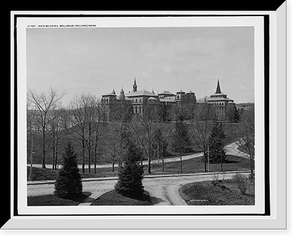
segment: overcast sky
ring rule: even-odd
[[[132,89],[134,77],[136,77],[138,90],[143,89],[150,91],[161,92],[165,90],[175,93],[180,90],[195,92],[197,99],[214,93],[218,79],[220,80],[221,90],[237,103],[254,101],[254,27],[189,27],[179,28],[175,27],[153,28],[37,28],[27,29],[27,84],[29,88],[34,89],[40,92],[49,90],[50,86],[56,89],[68,92],[63,101],[64,105],[68,104],[75,96],[84,93],[90,93],[99,97],[103,94],[111,92],[113,87],[118,95],[121,88],[126,92]]]

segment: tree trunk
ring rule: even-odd
[[[221,150],[221,172],[223,172],[223,154]]]
[[[31,125],[30,127],[31,139],[31,143],[30,158],[30,172],[29,177],[31,181],[32,179],[32,174],[33,160],[33,134],[31,129]]]
[[[55,169],[55,152],[56,154],[55,149],[55,145],[56,147],[55,143],[55,139],[53,137],[52,146],[52,169]]]
[[[205,150],[204,155],[204,172],[207,172],[207,163],[206,165],[207,161],[207,154]]]
[[[95,142],[94,151],[94,172],[96,175],[97,171],[97,166],[96,168],[97,162],[97,141]]]
[[[86,148],[82,147],[82,172],[85,173],[85,149]]]
[[[46,146],[45,143],[45,128],[43,128],[42,135],[42,168],[46,168],[45,163],[46,148],[44,147]]]
[[[91,125],[89,122],[88,127],[88,161],[89,173],[91,173],[91,148],[92,150],[91,146],[92,148],[91,142],[92,136],[91,129]]]
[[[55,169],[55,148],[53,148],[52,155],[53,159],[52,157],[52,169]]]
[[[183,173],[183,167],[182,154],[180,154],[180,173]]]
[[[57,169],[58,159],[58,144],[56,145],[55,154],[55,171]]]
[[[148,174],[151,174],[151,159],[149,155],[148,160]]]

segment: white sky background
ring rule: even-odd
[[[113,87],[118,95],[122,86],[125,92],[132,90],[133,80],[136,76],[139,91],[144,88],[149,91],[161,92],[167,90],[174,93],[179,90],[195,92],[197,99],[214,93],[218,79],[220,80],[221,90],[237,103],[244,102],[254,102],[254,27],[145,27],[143,28],[28,28],[26,41],[27,47],[27,86],[40,92],[49,90],[50,86],[61,91],[67,92],[62,103],[67,106],[74,97],[83,93],[90,93],[99,97],[103,94],[111,92]]]

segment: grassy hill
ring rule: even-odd
[[[120,123],[113,122],[108,124],[102,137],[101,137],[97,151],[97,164],[111,164],[111,157],[112,149],[114,145],[117,141],[119,136],[119,131]],[[70,140],[77,154],[78,158],[78,162],[79,168],[80,166],[82,157],[81,156],[82,152],[81,141],[75,130],[79,128],[75,126],[67,130],[60,131],[59,147],[58,156],[58,164],[61,164],[64,147]],[[167,149],[170,156],[176,156],[176,153],[173,152],[171,148],[172,140],[172,132],[174,128],[174,123],[161,123],[156,125],[156,127],[160,127],[169,144]],[[224,123],[223,128],[226,135],[226,139],[225,143],[228,144],[237,140],[238,136],[236,127],[240,125],[236,123]],[[34,135],[34,143],[33,164],[41,164],[42,153],[41,140],[41,135]],[[46,164],[52,164],[52,148],[50,136],[48,135],[46,138],[46,144],[49,144],[46,154]],[[199,148],[192,139],[192,146],[193,152],[201,152]],[[27,147],[28,145],[27,163],[30,164],[30,146],[31,144],[28,139]],[[189,123],[188,126],[192,126]]]
[[[250,170],[249,160],[244,158],[230,155],[226,156],[227,163],[223,163],[223,171],[245,171]],[[151,165],[152,175],[175,174],[180,173],[180,162],[174,162],[164,163],[164,173],[162,169],[163,167],[161,161],[160,163]],[[204,172],[204,166],[202,158],[194,158],[184,161],[183,162],[183,173],[195,173]],[[58,170],[37,168],[33,167],[33,176],[32,180],[36,181],[45,180],[55,180],[58,174]],[[97,173],[82,173],[79,165],[80,172],[82,178],[88,178],[111,177],[118,177],[117,167],[113,173],[111,167],[105,168],[97,168]],[[210,164],[210,172],[221,172],[221,164]],[[144,175],[148,174],[147,166],[148,165],[144,164]],[[29,175],[29,165],[27,169],[28,180],[30,180]]]

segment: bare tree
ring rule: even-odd
[[[207,103],[203,103],[195,106],[193,119],[191,123],[190,135],[196,144],[204,154],[204,171],[206,172],[208,168],[207,169],[208,153],[209,137],[211,132],[212,124],[212,120],[215,120],[214,111],[212,108],[212,106]]]
[[[75,100],[71,102],[71,108],[70,106],[71,116],[71,125],[72,129],[69,129],[70,135],[74,137],[81,147],[82,168],[82,172],[85,173],[86,152],[87,146],[87,135],[88,131],[86,123],[87,123],[88,118],[87,109],[88,109],[89,95],[84,94],[80,96],[75,98]]]
[[[66,93],[61,93],[59,94],[57,90],[50,88],[50,90],[46,93],[38,93],[34,91],[29,89],[28,92],[28,99],[34,104],[34,108],[38,111],[38,121],[40,128],[41,126],[42,144],[42,168],[46,168],[45,163],[46,152],[49,145],[46,144],[46,135],[48,131],[51,122],[53,118],[53,116],[51,116],[51,110],[55,109],[56,105],[61,99],[65,94]]]
[[[151,174],[151,164],[153,153],[153,146],[155,138],[155,133],[156,129],[159,119],[160,119],[158,114],[157,114],[155,105],[151,105],[147,104],[149,105],[144,105],[143,113],[142,114],[138,114],[135,116],[130,124],[130,127],[133,132],[135,139],[138,141],[144,152],[148,158],[148,173]]]
[[[186,124],[183,116],[181,115],[179,115],[176,120],[175,123],[175,125],[173,133],[173,141],[172,145],[173,151],[179,153],[180,161],[180,171],[182,174],[183,170],[183,164],[182,157],[184,153],[192,151],[191,150],[191,141],[187,124]]]
[[[92,109],[94,110],[93,133],[94,154],[94,173],[96,173],[97,156],[99,152],[98,151],[100,139],[102,138],[106,130],[108,123],[106,119],[105,120],[105,115],[101,108],[101,103],[99,99],[93,99],[91,103]]]
[[[91,166],[94,162],[94,173],[96,173],[96,167],[98,158],[99,150],[99,142],[105,131],[107,124],[103,111],[101,108],[101,102],[94,96],[90,94],[83,94],[74,100],[71,105],[72,119],[74,124],[70,130],[70,134],[77,140],[81,147],[82,165],[82,172],[85,173],[85,164],[87,161],[88,169],[88,173],[91,173]]]
[[[153,148],[155,152],[157,158],[159,163],[159,159],[161,159],[162,163],[162,172],[165,172],[164,156],[165,157],[167,153],[167,151],[168,143],[165,135],[163,134],[161,126],[155,130],[155,131]]]
[[[243,113],[241,114],[239,126],[239,131],[238,129],[240,139],[238,143],[241,149],[246,152],[249,156],[250,161],[250,165],[251,175],[254,175],[254,170],[255,150],[255,119],[254,103],[253,105],[249,107],[249,109],[243,111]]]
[[[50,123],[50,128],[49,135],[51,143],[52,153],[52,169],[57,169],[58,159],[58,155],[60,151],[60,141],[62,137],[66,135],[65,131],[67,126],[66,123],[67,122],[66,117],[68,113],[67,110],[62,107],[59,107],[51,111],[51,116],[53,117]]]
[[[111,151],[114,157],[113,164],[112,162],[113,169],[114,171],[114,167],[116,160],[118,163],[118,171],[122,164],[122,158],[124,150],[123,149],[124,135],[128,129],[130,123],[132,119],[133,113],[131,102],[124,100],[122,101],[120,100],[112,105],[112,120],[116,122],[116,128],[113,134],[115,142],[113,143]],[[105,119],[105,115],[104,113],[104,118],[102,119]]]
[[[26,106],[27,110],[27,148],[30,147],[28,150],[29,153],[27,153],[30,157],[30,167],[29,178],[32,179],[32,170],[33,162],[34,144],[34,132],[35,128],[34,127],[36,123],[36,119],[34,110],[32,108],[32,102],[27,98],[27,102]]]

